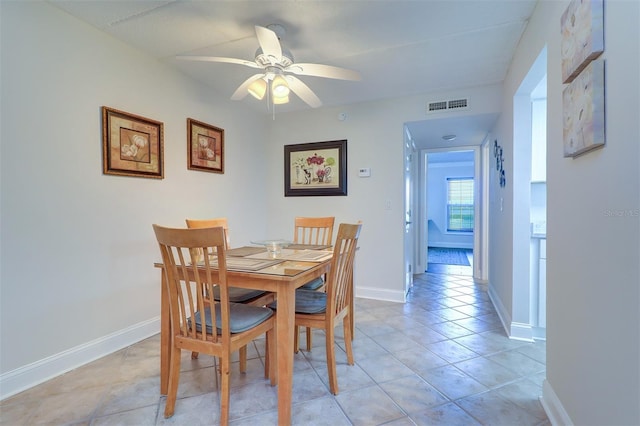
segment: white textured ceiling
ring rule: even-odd
[[[212,87],[223,96],[230,97],[239,85],[257,70],[242,65],[175,60],[175,55],[201,55],[222,56],[253,60],[258,45],[254,25],[282,24],[287,30],[281,41],[293,54],[296,62],[321,63],[356,70],[362,75],[362,81],[346,81],[304,76],[300,77],[317,95],[325,106],[332,106],[500,83],[504,78],[516,47],[537,0],[433,0],[411,1],[390,0],[364,1],[177,1],[155,0],[120,1],[104,0],[48,0],[53,4],[118,39],[178,68],[191,77]],[[311,108],[294,95],[290,104],[277,107],[281,112]],[[240,102],[266,113],[266,104],[248,96]],[[419,123],[414,123],[416,135],[421,134]]]

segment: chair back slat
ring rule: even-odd
[[[205,228],[216,227],[223,227],[225,235],[226,248],[229,249],[231,248],[230,242],[228,222],[226,217],[218,217],[220,218],[204,219],[186,219],[186,224],[188,228],[193,229]]]
[[[353,289],[353,268],[357,243],[362,225],[360,224],[343,224],[339,226],[338,234],[334,245],[333,254],[330,271],[327,278],[327,314],[336,315],[348,306],[350,302]]]
[[[332,245],[333,229],[335,221],[335,217],[296,217],[294,221],[294,243],[303,244],[307,244]]]
[[[230,339],[229,310],[226,270],[226,239],[223,227],[191,229],[174,229],[153,225],[159,245],[163,261],[169,298],[171,329],[182,338],[204,341],[217,342]],[[220,285],[220,304],[206,296],[213,293],[213,288],[216,283]],[[218,256],[203,256],[202,253],[212,253],[217,252]],[[196,323],[196,316],[199,318],[200,327]],[[218,310],[220,320],[216,320]],[[179,277],[189,277],[184,279]]]

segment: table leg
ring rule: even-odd
[[[295,288],[288,283],[283,282],[279,284],[277,296],[277,328],[276,332],[277,346],[278,403],[278,425],[291,425],[292,396],[293,376],[294,348],[295,298]]]
[[[169,303],[167,289],[167,284],[164,270],[162,270],[161,287],[161,321],[160,356],[160,391],[161,395],[166,395],[168,391],[169,365],[170,365],[170,326]]]

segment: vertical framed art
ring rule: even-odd
[[[597,60],[590,63],[563,91],[563,129],[564,157],[574,157],[604,145],[605,141],[605,81],[604,77],[605,69],[603,60]]]
[[[164,179],[163,154],[163,123],[154,120],[104,106],[102,112],[103,174],[114,175],[153,178]]]
[[[604,52],[604,24],[603,15],[604,9],[603,0],[573,0],[566,9],[561,18],[561,55],[562,79],[563,83],[570,83],[589,63]]]
[[[220,128],[189,118],[187,120],[187,135],[188,169],[223,174],[224,172],[224,129]]]

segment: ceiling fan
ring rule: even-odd
[[[291,52],[281,44],[280,40],[285,33],[285,28],[278,24],[271,24],[266,27],[254,26],[260,48],[256,50],[254,61],[234,58],[206,56],[176,56],[177,59],[185,60],[218,62],[244,65],[252,68],[261,69],[261,71],[245,80],[236,90],[231,97],[232,100],[242,100],[248,93],[260,100],[266,95],[272,104],[283,104],[289,102],[289,92],[291,91],[311,107],[315,108],[321,106],[322,102],[311,89],[296,76],[311,76],[354,81],[360,80],[359,72],[333,66],[311,63],[295,63]]]

